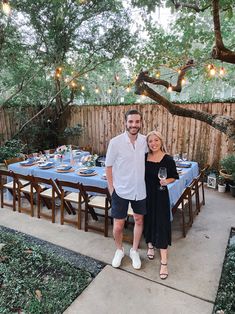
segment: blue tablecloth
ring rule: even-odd
[[[56,168],[45,169],[41,169],[38,165],[31,166],[29,167],[21,166],[20,163],[10,164],[8,169],[16,173],[27,175],[33,175],[37,177],[47,178],[51,178],[55,180],[57,178],[61,180],[77,183],[78,182],[82,183],[85,185],[90,185],[99,187],[103,188],[107,187],[107,181],[102,178],[105,171],[104,167],[95,167],[95,172],[96,170],[97,175],[93,176],[81,176],[77,174],[78,170],[71,172],[63,173],[57,172]],[[182,173],[179,178],[180,179],[168,185],[169,194],[171,207],[172,208],[181,195],[185,188],[187,186],[191,183],[194,178],[198,175],[199,171],[197,162],[191,162],[191,168],[182,168]]]

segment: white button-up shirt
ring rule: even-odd
[[[113,185],[116,193],[121,197],[125,199],[134,200],[141,200],[146,198],[145,175],[145,155],[147,148],[146,138],[143,134],[138,134],[137,138],[133,146],[128,136],[127,131],[115,137],[110,141],[107,152],[106,157],[105,165],[108,167],[112,166]]]

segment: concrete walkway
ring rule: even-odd
[[[143,239],[141,243],[140,252],[142,260],[142,270],[134,270],[131,265],[131,261],[128,256],[130,245],[125,243],[126,256],[120,269],[115,269],[110,266],[115,249],[112,237],[107,238],[93,232],[80,231],[70,226],[55,224],[43,219],[32,218],[27,215],[14,212],[7,208],[1,209],[1,225],[20,231],[64,247],[107,263],[107,265],[84,291],[63,314],[92,314],[96,313],[103,314],[130,314],[155,313],[178,314],[211,314],[216,295],[226,248],[231,226],[235,227],[235,198],[231,197],[229,193],[222,194],[210,189],[206,189],[206,204],[196,218],[192,227],[187,234],[186,238],[182,238],[180,226],[176,216],[173,223],[173,242],[169,252],[169,278],[164,281],[159,278],[159,272],[160,262],[158,253],[153,261],[149,261],[146,256],[146,247]]]

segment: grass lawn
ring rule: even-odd
[[[22,234],[18,232],[10,232],[0,226],[0,314],[14,313],[51,314],[62,313],[73,301],[90,283],[94,274],[86,270],[84,265],[83,269],[77,267],[65,257],[51,252],[42,245],[38,245],[28,239]]]

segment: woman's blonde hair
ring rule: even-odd
[[[160,139],[161,143],[161,148],[160,148],[162,152],[167,153],[167,151],[164,139],[162,135],[159,131],[154,130],[150,132],[149,132],[146,137],[147,143],[148,144],[148,140],[150,136],[154,135],[158,137]],[[151,151],[149,147],[148,145],[148,147],[150,151]]]

